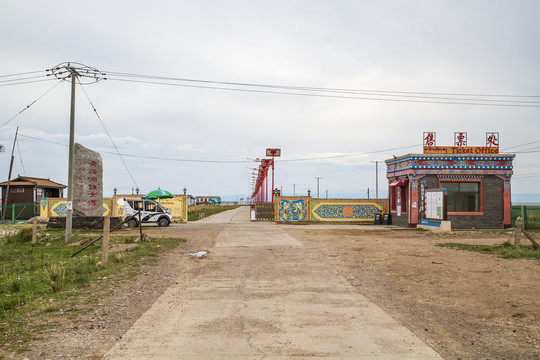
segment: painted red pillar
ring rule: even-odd
[[[512,204],[511,199],[511,190],[510,177],[507,178],[509,179],[504,179],[504,186],[503,205],[504,209],[503,210],[503,225],[506,229],[507,228],[511,227],[512,223],[511,216],[511,208]]]
[[[274,157],[272,157],[272,190],[271,188],[272,192],[272,196],[271,200],[273,204],[274,198]]]

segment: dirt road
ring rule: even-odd
[[[359,293],[330,265],[319,251],[305,245],[274,223],[249,223],[247,207],[212,217],[198,224],[224,223],[213,248],[205,249],[208,253],[197,260],[206,263],[195,276],[184,276],[168,289],[104,357],[108,359],[262,359],[297,357],[349,359],[441,359],[437,353],[382,310]]]
[[[180,237],[187,240],[152,264],[142,265],[134,278],[126,274],[111,275],[81,289],[82,294],[76,300],[63,303],[58,313],[39,313],[39,321],[55,325],[43,334],[45,340],[35,340],[25,353],[4,354],[6,358],[27,359],[77,359],[126,358],[218,359],[223,358],[392,358],[397,359],[438,358],[427,344],[445,359],[540,360],[540,263],[535,260],[518,259],[508,260],[491,255],[434,246],[438,243],[451,242],[493,245],[512,239],[512,232],[490,231],[459,231],[441,234],[375,226],[343,225],[289,225],[265,223],[247,223],[246,209],[214,216],[201,221],[172,225],[166,228],[145,227],[145,233],[155,237]],[[189,255],[203,250],[209,253],[200,258]],[[123,230],[135,234],[138,230]]]

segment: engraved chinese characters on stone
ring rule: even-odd
[[[103,212],[103,171],[102,160],[100,154],[81,145],[76,142],[74,150],[74,161],[73,182],[74,186],[73,191],[73,210],[75,216],[102,216]]]

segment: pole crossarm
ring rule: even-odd
[[[53,76],[60,80],[67,81],[73,76],[77,76],[83,85],[97,82],[101,80],[107,80],[106,73],[101,72],[97,69],[80,63],[70,62],[65,62],[46,70],[48,76]]]

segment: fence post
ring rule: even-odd
[[[33,222],[32,233],[32,239],[31,243],[34,244],[36,244],[37,240],[37,221],[35,218]]]
[[[104,220],[103,230],[102,249],[102,258],[101,263],[103,267],[107,266],[108,262],[109,244],[110,219],[110,217],[105,215]]]
[[[12,219],[11,223],[14,224],[15,224],[15,203],[13,203],[12,206],[12,212],[11,221]]]
[[[520,238],[522,230],[523,220],[521,217],[518,217],[515,222],[514,244],[514,247],[519,247],[520,243]]]

